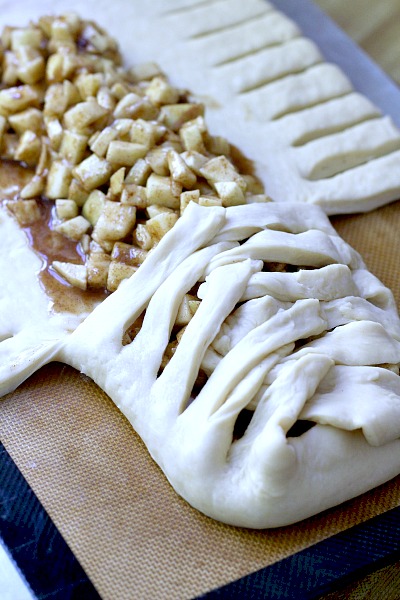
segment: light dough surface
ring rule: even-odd
[[[12,390],[42,365],[52,359],[56,352],[60,340],[67,333],[72,332],[88,313],[57,312],[53,310],[51,299],[45,292],[39,280],[39,274],[43,265],[41,258],[29,248],[26,235],[6,209],[0,208],[0,270],[3,280],[0,296],[0,391],[2,396]]]
[[[225,136],[252,160],[268,194],[277,202],[296,201],[320,205],[328,215],[368,211],[400,198],[400,133],[376,107],[354,90],[349,80],[338,67],[325,61],[315,44],[303,36],[295,23],[264,0],[252,0],[244,4],[233,0],[219,0],[195,1],[175,0],[166,6],[161,0],[150,4],[139,0],[129,3],[98,1],[81,2],[60,0],[57,5],[57,12],[75,10],[85,18],[93,18],[118,40],[126,65],[155,60],[168,75],[174,84],[190,90],[207,102],[209,130],[214,134]],[[23,13],[9,0],[0,0],[1,24],[25,24],[29,18],[37,19],[39,15],[54,12],[54,5],[47,0],[26,0]],[[124,21],[130,26],[121,26],[121,14]]]
[[[179,43],[206,38],[221,30],[245,24],[253,27],[256,20],[273,17],[281,23],[276,30],[285,44],[306,47],[307,71],[278,78],[271,83],[276,98],[272,104],[248,103],[226,87],[221,93],[233,94],[223,117],[230,113],[250,118],[236,121],[251,138],[253,149],[268,131],[268,145],[285,119],[292,119],[294,129],[282,127],[282,139],[289,139],[292,130],[297,147],[275,146],[273,154],[286,156],[290,177],[265,155],[269,168],[302,194],[305,190],[290,159],[292,150],[302,152],[304,171],[317,180],[307,183],[307,203],[301,206],[285,188],[285,202],[260,202],[228,207],[205,207],[192,202],[131,277],[92,310],[76,314],[56,310],[38,281],[42,263],[29,247],[25,235],[3,208],[0,214],[0,270],[6,283],[1,294],[0,393],[10,392],[42,365],[54,360],[63,362],[88,375],[106,392],[131,423],[177,492],[197,509],[214,518],[230,524],[256,528],[277,527],[301,520],[364,492],[400,473],[400,324],[393,296],[367,269],[360,255],[338,236],[321,206],[321,197],[334,203],[356,199],[347,190],[364,191],[363,206],[370,208],[370,197],[388,198],[387,188],[377,192],[377,183],[396,189],[398,150],[392,151],[398,137],[392,124],[352,90],[342,73],[321,61],[317,50],[305,40],[297,40],[296,28],[264,2],[241,3],[220,1],[181,5],[175,10],[161,15],[161,3],[153,3],[138,20],[138,34],[152,23],[163,34],[170,53],[167,36],[179,34]],[[163,360],[184,295],[198,285],[200,303],[166,365]],[[321,143],[316,131],[327,131],[336,142],[333,162],[319,151],[315,162],[305,148]],[[368,127],[377,125],[375,150],[371,144],[360,151],[351,134],[341,128],[348,121],[360,140],[368,137]],[[309,110],[316,128],[310,131],[296,120],[296,111]],[[126,345],[125,332],[140,319],[137,335]],[[211,122],[218,128],[222,113],[210,108]],[[176,81],[182,85],[185,68],[177,60]],[[336,173],[345,155],[352,165],[345,173]],[[346,100],[346,115],[339,117],[341,96]],[[355,167],[377,149],[379,157]],[[286,72],[288,53],[276,62]],[[220,68],[231,65],[229,56],[220,57]],[[199,372],[205,374],[200,389],[196,388]],[[145,54],[152,39],[150,34],[142,46]],[[8,11],[1,16],[13,22],[10,5]],[[27,3],[26,17],[37,8]],[[254,86],[254,81],[246,78],[245,87]],[[250,61],[253,48],[244,52]],[[277,41],[263,40],[267,47]],[[12,262],[7,250],[12,245]]]
[[[25,264],[37,300],[31,307],[41,319],[41,331],[51,350],[19,357],[29,368],[15,373],[12,353],[2,341],[2,390],[7,391],[48,360],[66,362],[93,378],[109,395],[133,425],[177,492],[195,507],[212,517],[232,524],[259,528],[280,526],[300,520],[361,493],[395,476],[400,470],[400,381],[397,368],[400,361],[400,326],[392,294],[367,271],[359,255],[339,238],[320,209],[305,207],[304,218],[292,219],[296,204],[256,204],[225,209],[201,207],[192,203],[139,269],[85,319],[73,332],[67,331],[65,319],[46,313],[44,297],[31,275],[37,265],[36,257],[21,238],[21,251],[15,260]],[[160,365],[182,297],[198,281],[202,282],[199,291],[201,304],[183,335],[172,359],[160,374]],[[270,259],[308,265],[295,272],[262,272],[263,264]],[[146,310],[140,331],[129,345],[122,345],[123,331]],[[207,374],[207,382],[193,400],[191,391],[200,368]],[[235,425],[245,409],[249,423],[241,436],[234,434]],[[256,221],[258,230],[243,245],[238,243]],[[3,230],[18,238],[11,218],[3,222]],[[18,282],[10,276],[9,294],[17,294]],[[24,335],[30,332],[30,323],[19,323]],[[293,427],[306,424],[304,433],[295,433]],[[239,220],[243,230],[233,224]]]

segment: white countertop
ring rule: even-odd
[[[14,563],[2,545],[0,543],[0,596],[1,600],[34,600],[35,597],[20,574]]]

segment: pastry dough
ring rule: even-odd
[[[292,205],[257,204],[235,208],[207,209],[192,204],[137,273],[96,309],[66,342],[60,353],[62,359],[93,377],[110,395],[141,436],[176,490],[196,508],[221,521],[251,527],[269,527],[290,523],[329,507],[384,481],[400,471],[400,378],[385,366],[400,362],[399,322],[391,294],[366,270],[361,258],[338,237],[318,210],[307,211],[307,226],[299,217],[293,232],[282,233],[265,228],[240,245],[243,235],[229,223],[239,219],[247,238],[249,222],[265,223],[272,219],[285,230],[296,207]],[[206,278],[199,291],[202,303],[187,328],[172,359],[159,376],[160,363],[180,301],[196,280]],[[261,272],[270,255],[273,261],[307,264],[317,269],[275,274]],[[265,276],[272,279],[279,274],[279,290],[287,288],[287,294],[268,288],[267,294],[251,293],[253,278]],[[121,347],[122,331],[146,308],[141,331],[129,346]],[[254,412],[244,435],[233,442],[235,424],[241,412],[250,406]],[[193,401],[190,392],[200,367],[207,370],[208,381]],[[308,234],[326,242],[310,255],[302,240]],[[291,437],[291,428],[300,421],[309,421],[310,429],[298,437]],[[289,236],[299,249],[297,262],[293,257]],[[206,364],[209,352],[216,358],[211,369]],[[263,244],[250,244],[263,235]],[[265,241],[272,233],[273,245]],[[315,294],[315,284],[323,289]],[[135,365],[133,375],[128,365]],[[321,284],[329,278],[329,286]]]
[[[201,512],[228,524],[259,528],[287,525],[347,500],[386,481],[400,473],[400,323],[392,293],[367,270],[359,254],[339,237],[321,207],[290,202],[257,202],[254,196],[250,205],[204,207],[191,201],[175,224],[146,257],[141,266],[104,301],[77,315],[54,310],[37,277],[42,263],[28,245],[25,235],[3,208],[0,212],[0,270],[6,284],[1,291],[0,392],[10,392],[42,365],[57,359],[90,376],[113,400],[145,442],[147,448],[178,493]],[[156,1],[142,22],[163,23],[163,35],[178,34],[181,45],[215,37],[220,28],[240,28],[235,11],[226,11],[227,6],[246,11],[245,27],[253,27],[255,20],[272,18],[281,23],[273,35],[282,35],[288,45],[306,48],[307,71],[274,80],[275,102],[264,106],[246,104],[241,95],[257,94],[253,89],[237,93],[223,87],[234,111],[264,111],[245,123],[251,133],[264,122],[253,142],[282,125],[281,119],[292,119],[292,142],[298,144],[286,148],[292,183],[300,180],[289,158],[297,149],[309,178],[317,177],[314,197],[307,192],[307,201],[322,203],[320,193],[329,201],[329,181],[336,180],[337,190],[346,194],[358,168],[353,166],[372,152],[389,153],[369,161],[362,207],[369,207],[370,196],[388,198],[386,189],[378,193],[375,183],[388,178],[394,190],[397,173],[396,131],[386,118],[376,119],[376,110],[352,91],[345,77],[333,65],[325,65],[306,40],[292,40],[296,28],[267,5],[255,1],[245,4],[218,0],[214,2],[189,3],[163,15]],[[350,121],[362,140],[367,134],[363,124],[354,124],[373,115],[366,128],[378,126],[375,146],[352,152],[349,171],[333,176],[344,152],[348,156],[353,138],[349,132],[332,133]],[[198,286],[199,305],[168,362],[164,362],[175,320],[186,294]],[[314,162],[305,149],[320,144],[316,131],[327,133],[337,142],[333,163],[324,155]],[[313,131],[296,122],[294,113],[283,118],[282,111],[302,108],[320,99],[327,103],[306,109],[312,115]],[[339,100],[327,99],[346,94],[347,115],[338,117]],[[140,323],[130,343],[126,343],[125,334],[136,323]],[[219,55],[219,68],[228,68],[230,57]],[[280,66],[286,74],[288,53],[282,53]],[[336,195],[326,208],[344,199]],[[205,15],[212,9],[213,18],[205,23]],[[246,88],[254,86],[252,79],[245,79]],[[298,201],[306,189],[300,183]],[[178,63],[178,80],[185,69]],[[333,116],[324,126],[324,114]]]
[[[39,334],[30,324],[39,315],[43,344],[37,343],[32,355],[20,353],[27,341],[14,334],[12,353],[6,341],[1,343],[3,392],[12,389],[30,373],[49,360],[64,361],[90,376],[106,391],[135,428],[177,492],[205,514],[228,523],[250,527],[274,527],[300,520],[370,489],[400,473],[400,325],[391,292],[367,271],[359,255],[337,235],[320,209],[308,207],[296,218],[296,205],[267,203],[228,208],[207,208],[191,203],[172,230],[164,237],[136,273],[103,302],[71,333],[61,327],[55,316],[44,317],[42,296],[32,308],[30,323],[21,323],[21,334]],[[171,360],[160,374],[161,362],[182,297],[199,280],[201,305],[188,325]],[[123,345],[123,332],[145,311],[142,327],[130,345]],[[301,267],[297,271],[276,273],[262,271],[270,260]],[[16,262],[34,267],[35,256],[22,242]],[[200,369],[206,373],[208,380],[194,399],[191,392]],[[249,423],[238,439],[235,428],[245,414]],[[19,285],[12,279],[6,298],[15,298]],[[305,426],[304,433],[295,433],[295,426]],[[24,369],[14,363],[16,353]],[[10,234],[16,235],[9,217]],[[39,296],[38,284],[30,281]]]
[[[149,3],[139,0],[128,3],[89,0],[83,4],[77,0],[60,0],[57,5],[58,13],[75,10],[85,18],[94,18],[118,40],[126,65],[155,60],[169,76],[173,84],[190,90],[207,102],[207,119],[210,131],[215,135],[224,135],[252,160],[268,194],[277,202],[296,201],[320,205],[327,214],[362,212],[377,208],[400,197],[400,132],[370,101],[356,91],[344,73],[335,65],[327,63],[314,43],[303,36],[295,23],[265,0],[250,0],[244,3],[236,0],[175,0],[167,5],[161,0]],[[23,13],[11,0],[0,0],[2,24],[25,24],[28,18],[36,20],[40,14],[52,14],[54,7],[50,0],[25,0]]]

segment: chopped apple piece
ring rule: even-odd
[[[154,173],[150,175],[147,181],[146,188],[148,203],[151,204],[157,204],[165,206],[169,208],[178,209],[180,205],[180,193],[175,193],[179,190],[174,190],[172,186],[172,181],[170,177],[161,176]]]
[[[147,180],[151,173],[152,169],[150,165],[147,161],[143,159],[139,159],[132,167],[129,171],[125,179],[125,183],[131,183],[142,186],[146,184]]]
[[[25,110],[9,116],[8,120],[10,124],[16,133],[20,136],[26,131],[28,130],[32,131],[37,134],[41,134],[43,127],[43,117],[42,113],[39,109],[35,108],[29,108]]]
[[[181,152],[181,156],[185,162],[197,176],[203,176],[201,170],[204,166],[209,160],[207,157],[199,152],[193,151],[186,151],[182,153]]]
[[[147,197],[147,192],[145,187],[133,184],[124,184],[123,187],[120,198],[121,204],[128,204],[136,207],[142,209],[146,208],[148,204]]]
[[[184,123],[204,114],[204,107],[202,104],[186,103],[182,103],[178,104],[169,104],[162,107],[160,111],[160,121],[173,131],[178,132]]]
[[[201,117],[198,117],[197,119],[184,123],[179,132],[180,137],[182,141],[185,151],[193,151],[205,154],[206,150],[203,137],[204,129],[202,122],[200,121]]]
[[[120,100],[115,108],[114,113],[115,118],[130,118],[136,113],[138,104],[142,98],[137,94],[132,92],[127,94]]]
[[[0,90],[0,114],[7,116],[17,113],[29,107],[34,107],[40,102],[39,92],[32,85],[18,85],[20,86],[11,87]]]
[[[246,200],[243,192],[241,187],[234,181],[224,181],[220,182],[216,182],[214,185],[217,192],[219,196],[222,201],[222,205],[226,207],[231,206],[245,204]]]
[[[200,191],[197,189],[193,190],[187,191],[181,193],[180,198],[180,214],[182,215],[184,211],[190,202],[192,201],[196,203],[199,203],[200,195]]]
[[[22,135],[19,140],[19,143],[15,151],[14,158],[19,161],[24,162],[29,166],[33,166],[37,163],[41,150],[41,140],[35,132],[27,130]]]
[[[70,108],[64,115],[64,122],[67,129],[74,131],[86,133],[87,129],[93,125],[99,119],[107,115],[107,111],[104,107],[100,106],[94,98],[91,98],[86,101],[81,102]]]
[[[144,157],[147,152],[147,146],[142,144],[131,142],[116,140],[114,140],[109,143],[106,156],[108,162],[124,166],[133,166],[138,159]]]
[[[146,212],[146,213],[149,218],[150,219],[162,213],[174,213],[176,212],[172,209],[161,205],[158,205],[154,204],[147,207]]]
[[[176,222],[178,218],[178,214],[171,212],[162,212],[148,220],[146,224],[147,229],[151,236],[158,241],[171,229]]]
[[[111,176],[110,181],[109,192],[111,196],[116,197],[120,195],[122,191],[123,187],[123,183],[125,178],[125,171],[126,171],[125,167],[121,167]]]
[[[153,103],[161,105],[168,104],[173,104],[177,102],[179,98],[179,90],[173,87],[167,82],[165,78],[159,76],[155,76],[151,81],[149,85],[145,90],[146,94],[150,99]]]
[[[127,204],[123,204],[107,200],[106,201],[95,226],[95,231],[98,238],[110,241],[115,241],[123,239],[132,231],[136,221],[136,208]]]
[[[81,162],[73,171],[73,175],[79,179],[83,186],[88,192],[106,183],[109,179],[113,171],[113,167],[107,160],[100,158],[97,155],[93,154]]]
[[[54,161],[51,165],[47,178],[46,196],[51,199],[63,198],[67,198],[72,175],[71,177],[71,169],[68,165],[61,161]]]
[[[73,200],[65,199],[57,199],[55,203],[56,205],[56,211],[58,219],[69,219],[73,218],[77,216],[79,211],[78,206]]]
[[[143,119],[138,119],[132,122],[129,134],[130,138],[130,141],[136,143],[144,145],[148,150],[155,144],[157,135],[157,125],[154,123],[146,121]]]
[[[52,266],[57,273],[73,286],[83,290],[87,290],[87,269],[86,265],[82,265],[65,262],[53,261]]]
[[[133,233],[132,239],[134,244],[143,250],[147,251],[154,247],[155,241],[147,229],[146,225],[139,223]]]
[[[51,114],[51,116],[45,115],[44,118],[44,122],[47,135],[49,139],[50,143],[52,149],[57,151],[59,150],[63,135],[63,129],[59,119]]]
[[[97,132],[89,141],[89,146],[93,153],[95,153],[98,157],[102,158],[106,155],[110,142],[114,140],[118,137],[118,132],[115,127],[107,126],[101,132]]]
[[[193,316],[193,313],[191,309],[189,304],[189,300],[193,300],[195,298],[189,294],[185,294],[179,307],[175,322],[175,326],[184,326],[188,324]]]
[[[174,150],[169,150],[168,155],[168,164],[170,171],[172,179],[178,182],[184,187],[188,188],[192,188],[195,184],[197,180],[196,176],[192,170],[188,166],[184,160],[179,153]]]
[[[63,222],[55,226],[55,230],[60,233],[73,240],[78,241],[81,239],[82,235],[88,231],[91,226],[90,222],[81,215],[78,216]]]
[[[44,189],[45,181],[43,176],[35,174],[32,178],[31,181],[26,184],[21,190],[20,195],[22,199],[30,199],[35,198],[41,195]]]
[[[37,221],[41,218],[41,213],[40,209],[36,200],[20,200],[18,199],[7,202],[7,206],[9,209],[15,216],[18,222],[22,226],[27,226],[32,224]]]
[[[115,291],[119,286],[122,281],[128,278],[136,272],[138,267],[133,266],[129,265],[119,262],[115,261],[111,261],[108,272],[107,289],[111,292]]]
[[[60,155],[66,159],[70,164],[76,165],[82,161],[84,156],[85,151],[87,146],[88,138],[87,136],[74,132],[68,130],[64,130],[62,134],[61,144],[59,149]]]
[[[99,190],[93,190],[89,195],[82,209],[82,214],[91,224],[93,226],[96,224],[104,208],[106,200],[105,194]]]
[[[207,207],[214,206],[222,206],[222,199],[214,196],[200,196],[198,203],[202,206],[209,206]]]
[[[112,259],[118,262],[121,262],[133,266],[138,266],[143,263],[148,253],[144,250],[136,246],[129,244],[121,242],[115,242],[111,255]]]
[[[110,256],[104,252],[96,252],[90,253],[86,262],[88,287],[95,289],[105,289],[107,286],[108,273],[111,260]]]

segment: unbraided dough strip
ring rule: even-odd
[[[356,93],[348,79],[338,67],[325,61],[315,44],[303,36],[298,28],[290,19],[262,0],[252,0],[237,6],[233,0],[205,4],[201,2],[188,3],[176,0],[173,6],[182,9],[165,11],[163,3],[155,3],[137,23],[137,37],[134,46],[135,55],[144,60],[153,59],[172,75],[175,82],[209,99],[208,120],[212,132],[226,136],[252,159],[267,191],[275,201],[299,201],[320,205],[327,214],[367,211],[397,199],[400,194],[400,130],[362,95]],[[155,49],[161,45],[163,49],[161,56]],[[151,34],[158,35],[158,46]],[[257,19],[250,17],[260,11]],[[223,5],[226,11],[219,13]]]
[[[277,202],[302,202],[321,206],[327,214],[361,212],[379,207],[400,197],[400,130],[366,98],[354,90],[350,81],[336,65],[327,63],[314,43],[303,35],[296,24],[265,0],[179,0],[146,2],[142,0],[128,2],[101,0],[60,0],[57,5],[58,12],[74,10],[87,19],[95,18],[118,41],[127,66],[150,61],[158,63],[174,85],[190,90],[206,103],[209,130],[214,135],[224,136],[254,162],[255,169],[269,195]],[[3,0],[1,19],[4,24],[25,24],[27,19],[54,12],[53,3],[48,0],[25,0],[23,13],[12,0]],[[127,25],[121,27],[121,13]]]

